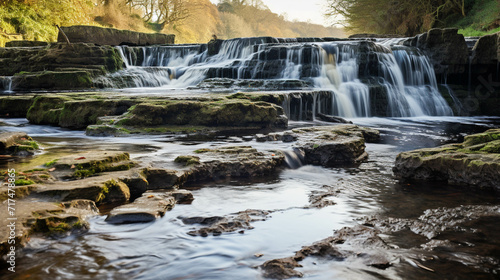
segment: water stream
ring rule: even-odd
[[[157,136],[114,138],[85,137],[83,133],[46,126],[29,125],[24,119],[1,119],[0,131],[26,131],[45,147],[42,155],[15,164],[27,167],[39,164],[35,159],[63,153],[75,153],[86,149],[121,150],[130,152],[133,159],[159,167],[172,168],[174,157],[201,148],[232,145],[251,145],[258,149],[281,149],[288,152],[294,165],[268,178],[260,178],[254,181],[242,180],[231,180],[191,186],[195,199],[191,205],[177,205],[162,218],[149,224],[113,225],[104,222],[105,214],[90,219],[91,228],[88,233],[56,240],[34,237],[19,255],[15,279],[262,279],[261,272],[255,268],[267,260],[290,256],[301,247],[330,236],[334,230],[360,223],[359,218],[375,214],[385,217],[416,218],[428,209],[466,205],[500,205],[499,197],[491,193],[434,183],[401,184],[391,175],[394,159],[398,152],[460,140],[463,135],[481,131],[500,124],[500,118],[421,117],[417,118],[353,118],[354,123],[381,129],[382,143],[367,145],[369,160],[358,167],[348,168],[326,168],[301,164],[300,155],[293,156],[292,143],[244,141],[238,137],[219,138],[206,142],[192,141],[188,139]],[[402,261],[385,270],[369,267],[354,260],[338,261],[323,259],[307,258],[300,269],[305,275],[304,279],[442,279],[451,275],[485,279],[494,279],[500,270],[497,253],[500,245],[494,238],[499,229],[499,219],[473,225],[482,234],[471,236],[467,233],[451,232],[448,238],[471,246],[448,254],[465,260],[461,262],[442,258],[432,274]],[[254,229],[208,237],[193,237],[186,233],[199,226],[183,224],[181,218],[199,216],[223,216],[247,209],[256,209],[272,211],[267,220],[252,223]],[[311,192],[321,190],[324,185],[334,186],[341,192],[331,199],[337,204],[320,209],[307,207]],[[422,249],[410,247],[423,239],[409,231],[384,237],[390,242],[409,247],[409,252],[418,255]],[[473,258],[475,255],[496,260],[496,266]],[[311,122],[292,122],[291,126],[313,125]],[[4,274],[0,279],[12,279]],[[259,259],[255,254],[264,254]]]

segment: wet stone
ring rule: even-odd
[[[196,230],[189,231],[188,234],[192,236],[201,236],[205,237],[211,234],[215,236],[221,235],[223,233],[233,232],[237,231],[253,229],[251,222],[267,220],[266,219],[270,212],[259,210],[246,210],[223,217],[222,216],[204,217],[193,217],[179,218],[186,224],[194,225],[198,224],[206,226]]]
[[[150,222],[162,217],[165,213],[173,208],[175,204],[175,198],[169,193],[150,193],[146,192],[132,203],[127,204],[114,208],[105,220],[109,223],[115,224],[136,223],[141,223]]]

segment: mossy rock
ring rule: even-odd
[[[500,140],[500,129],[490,129],[483,133],[476,134],[465,136],[463,145],[465,146],[463,147],[468,147],[476,145],[485,143],[496,140]]]
[[[128,170],[136,164],[130,161],[130,157],[128,153],[115,151],[97,151],[68,156],[61,158],[56,161],[51,163],[56,170],[55,172],[61,173],[59,176],[66,178],[85,178],[99,173],[117,171]]]
[[[220,126],[237,127],[253,126],[262,127],[268,127],[273,126],[279,122],[279,117],[284,115],[281,107],[265,102],[253,102],[235,99],[236,100],[204,101],[166,101],[159,103],[141,103],[131,109],[128,116],[118,123],[119,125],[134,126],[184,125],[207,126],[216,127]]]
[[[466,136],[464,143],[447,145],[440,147],[429,149],[422,149],[401,153],[397,156],[395,166],[393,169],[395,175],[405,180],[419,180],[446,181],[451,184],[468,185],[482,188],[499,189],[500,173],[500,129],[491,129],[483,133]]]
[[[30,137],[25,133],[21,132],[6,132],[4,133],[0,133],[0,154],[11,154],[18,155],[26,154],[32,155],[36,150],[40,149],[39,144]]]
[[[37,72],[26,74],[16,75],[13,79],[13,83],[16,90],[50,89],[77,89],[92,88],[92,83],[91,74],[87,71],[44,71],[42,72]]]
[[[178,163],[184,164],[186,166],[200,164],[200,158],[196,156],[178,156],[174,161]]]
[[[27,113],[29,108],[31,107],[34,100],[32,96],[0,96],[0,117],[26,118]]]
[[[493,140],[495,141],[488,142],[484,147],[479,150],[482,152],[491,153],[495,153],[499,154],[500,152],[500,140]]]
[[[64,105],[65,100],[66,101],[70,99],[68,97],[62,96],[48,95],[50,96],[36,96],[31,106],[28,110],[27,114],[27,118],[31,123],[36,124],[43,124],[58,125],[61,111]]]

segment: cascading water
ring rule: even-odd
[[[126,69],[111,75],[97,83],[102,87],[130,87],[183,88],[194,87],[202,81],[210,78],[243,80],[290,81],[301,80],[309,85],[310,91],[283,93],[286,97],[284,107],[290,119],[305,120],[315,120],[317,113],[347,117],[363,117],[378,116],[401,117],[425,115],[451,115],[452,111],[438,91],[434,72],[426,56],[415,48],[400,46],[389,47],[377,43],[364,41],[325,41],[321,39],[282,39],[267,37],[233,39],[224,41],[209,55],[208,45],[184,45],[137,47],[118,47],[126,65]]]
[[[12,76],[0,76],[0,92],[7,93],[12,93]]]

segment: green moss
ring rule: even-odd
[[[480,150],[481,152],[492,153],[500,153],[500,140],[496,140],[488,143],[482,148]]]
[[[464,146],[467,147],[485,143],[499,139],[500,139],[500,130],[498,129],[493,129],[487,131],[483,133],[475,134],[466,136],[464,139]]]
[[[71,226],[67,223],[63,222],[59,222],[49,221],[47,222],[48,232],[51,233],[63,233],[68,231],[71,230]]]
[[[27,118],[31,123],[36,124],[44,124],[59,125],[59,120],[60,114],[65,101],[67,100],[67,97],[55,96],[36,96],[31,106],[28,110],[27,114]]]
[[[250,99],[250,97],[246,94],[240,92],[238,93],[237,93],[230,95],[225,98],[229,99]]]
[[[108,195],[110,191],[110,187],[114,187],[112,186],[117,183],[113,180],[112,180],[105,182],[101,190],[101,191],[98,195],[96,199],[96,203],[98,204],[102,202],[103,202],[106,197],[107,193]],[[114,184],[113,183],[114,181]]]
[[[203,149],[198,149],[193,152],[195,153],[200,153],[213,152],[214,150],[206,148],[201,148]]]
[[[134,166],[134,162],[128,162],[121,164],[113,165],[112,163],[115,161],[94,161],[89,164],[83,165],[80,164],[76,166],[75,171],[73,174],[73,178],[84,178],[92,176],[96,174],[104,172],[119,171],[128,170]],[[121,161],[128,160],[128,153],[126,158],[120,158],[114,159],[117,161]]]
[[[30,173],[38,171],[46,171],[46,169],[44,168],[34,168],[36,169],[32,169],[23,171],[25,173]]]
[[[185,166],[194,165],[200,164],[200,158],[196,156],[178,156],[174,161],[178,163],[181,163],[185,165]]]
[[[28,179],[16,179],[15,181],[15,185],[18,186],[31,185],[35,183],[32,180]]]
[[[57,163],[58,159],[54,159],[44,164],[46,167],[51,167]]]

